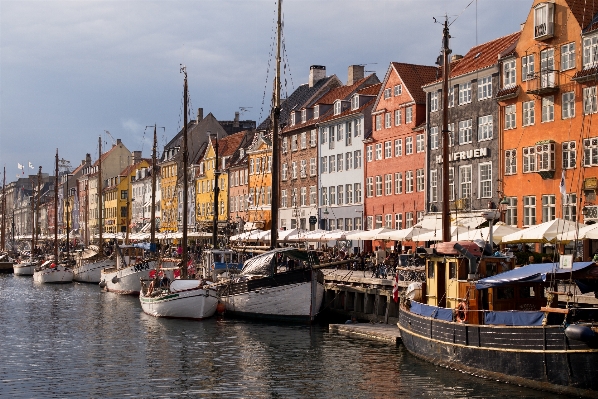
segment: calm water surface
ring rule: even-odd
[[[100,292],[99,286],[74,283],[67,285],[37,285],[28,277],[0,275],[0,334],[2,345],[0,352],[0,398],[121,398],[125,397],[154,398],[341,398],[552,398],[549,394],[477,378],[457,372],[435,367],[413,357],[402,347],[330,334],[324,326],[293,326],[214,318],[206,321],[185,321],[159,319],[143,314],[137,298]]]

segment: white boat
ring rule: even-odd
[[[92,283],[99,283],[101,280],[101,271],[107,268],[110,268],[114,266],[115,262],[113,259],[100,259],[98,260],[81,264],[73,269],[74,275],[74,281]]]
[[[221,300],[224,304],[226,312],[238,316],[262,319],[301,322],[311,322],[319,312],[324,296],[323,276],[321,271],[314,269],[311,264],[316,257],[312,253],[291,248],[281,248],[264,253],[246,261],[239,277],[219,283],[219,292]]]
[[[57,265],[52,262],[54,261],[46,261],[45,263],[35,269],[33,276],[34,281],[38,283],[52,283],[56,284],[61,283],[72,283],[74,274],[71,269],[68,268],[63,265]]]
[[[148,314],[157,317],[174,318],[197,319],[203,319],[213,316],[216,311],[218,303],[218,298],[216,289],[212,286],[203,284],[202,280],[173,280],[169,286],[164,288],[156,287],[154,288],[152,284],[143,288],[140,294],[140,300],[143,311]]]
[[[14,275],[27,276],[33,276],[36,267],[38,266],[39,262],[31,261],[26,261],[28,262],[24,262],[18,263],[13,265],[14,273]]]

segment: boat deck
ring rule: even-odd
[[[395,325],[387,324],[358,323],[354,324],[329,324],[329,331],[340,334],[359,337],[372,340],[384,341],[397,345],[401,343],[401,336],[399,328]]]

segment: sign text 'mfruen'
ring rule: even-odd
[[[449,154],[449,162],[460,160],[464,160],[489,156],[489,152],[490,152],[488,148],[480,148],[476,149],[469,150],[456,152]],[[442,155],[436,155],[436,163],[443,163]]]

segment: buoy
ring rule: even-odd
[[[217,305],[216,311],[220,314],[224,314],[225,310],[225,306],[224,303],[220,302]]]
[[[594,340],[596,337],[596,335],[590,327],[582,325],[575,325],[571,324],[564,331],[567,338],[580,341],[588,342]]]

